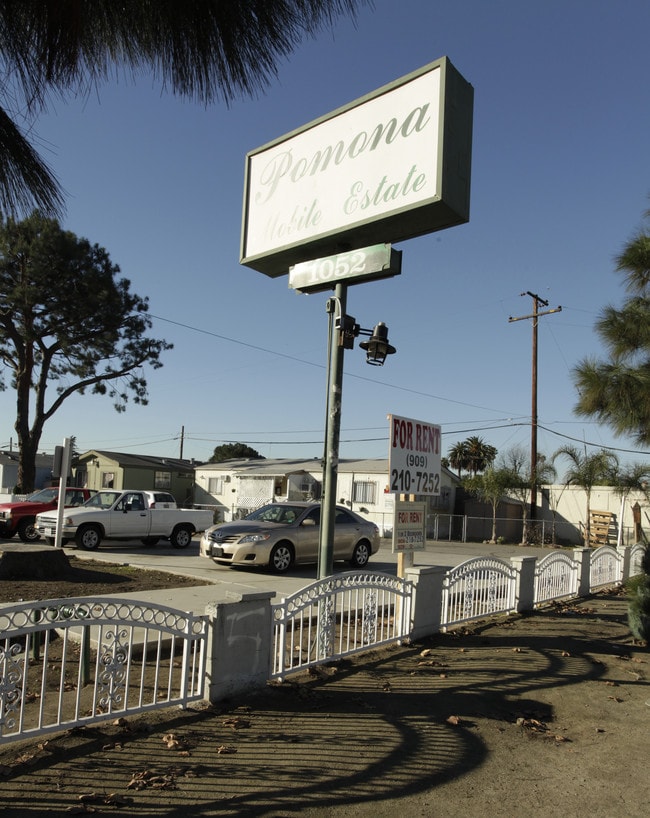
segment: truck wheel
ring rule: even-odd
[[[40,536],[35,527],[35,519],[26,518],[21,520],[18,526],[18,534],[22,542],[30,543],[40,540]]]
[[[182,525],[178,525],[172,532],[170,538],[170,542],[173,547],[179,549],[184,549],[189,545],[192,539],[193,531],[190,526]]]
[[[141,539],[141,541],[143,545],[148,547],[155,546],[159,541],[159,537],[149,537]]]
[[[85,550],[95,550],[99,547],[101,540],[101,531],[96,525],[85,525],[80,528],[75,535],[75,539],[77,546]]]

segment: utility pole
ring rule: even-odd
[[[537,499],[537,432],[538,422],[537,399],[538,359],[538,317],[545,315],[560,312],[563,308],[559,306],[540,313],[539,306],[548,307],[549,302],[543,299],[537,294],[528,291],[519,295],[523,296],[528,295],[533,299],[533,314],[517,317],[509,317],[509,322],[532,319],[532,394],[531,417],[531,443],[530,447],[531,487],[530,520],[536,519]]]
[[[184,440],[185,431],[184,426],[181,427],[180,442],[180,448],[179,457],[182,461],[183,458]]]

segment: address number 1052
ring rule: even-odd
[[[302,288],[329,282],[344,278],[364,275],[367,271],[367,253],[362,249],[351,252],[314,260],[296,265],[292,272],[292,278],[293,286],[298,286]],[[299,278],[299,284],[294,283]]]
[[[330,289],[339,281],[346,279],[358,282],[371,278],[383,278],[401,274],[401,253],[392,249],[389,244],[379,244],[329,256],[298,263],[289,269],[289,286],[297,290],[306,292]]]

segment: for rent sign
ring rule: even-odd
[[[389,493],[424,495],[440,495],[441,448],[441,426],[389,414],[390,434],[389,465]]]
[[[270,143],[247,154],[240,262],[273,277],[286,274],[293,265],[361,247],[411,238],[468,221],[472,122],[473,90],[445,57]]]
[[[424,549],[426,544],[426,504],[422,502],[397,501],[395,505],[393,535],[393,553]]]

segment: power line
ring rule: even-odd
[[[592,446],[598,448],[625,453],[636,454],[646,456],[650,456],[650,452],[623,448],[622,447],[608,446],[601,443],[592,443],[583,439],[560,433],[550,429],[538,423],[538,428],[542,429],[547,432],[562,438],[574,441],[586,446]]]
[[[252,349],[320,369],[325,369],[325,365],[312,362],[289,354],[276,351],[218,334],[211,331],[185,324],[149,313],[150,317],[193,331],[223,340]],[[396,385],[365,376],[352,373],[346,373],[346,377],[378,385],[403,392],[461,406],[488,411],[498,412],[502,414],[507,414],[507,410],[493,408],[449,398],[415,389]]]
[[[322,438],[311,440],[256,440],[236,438],[216,438],[196,437],[186,432],[185,438],[199,441],[223,444],[245,442],[249,445],[289,445],[293,446],[322,444]],[[538,428],[548,433],[561,438],[578,442],[583,445],[625,453],[641,455],[650,457],[650,452],[628,449],[622,447],[606,446],[600,443],[593,442],[558,432],[538,423]],[[441,435],[462,435],[505,428],[529,427],[531,422],[524,422],[508,423],[459,429],[442,430]],[[388,435],[383,435],[379,437],[361,438],[348,438],[341,441],[347,443],[381,442],[390,440]]]
[[[288,354],[276,351],[166,318],[149,313],[151,318],[178,326],[185,329],[210,336],[255,350],[321,369],[326,366]],[[348,372],[347,377],[372,383],[400,391],[462,406],[488,411],[498,411],[503,414],[507,414],[506,410],[497,410],[492,408],[444,397],[416,389],[396,385]],[[454,430],[442,430],[442,435],[459,435],[505,428],[513,428],[527,426],[528,422],[515,422],[501,423],[489,422],[489,424]],[[564,439],[575,441],[585,445],[649,457],[650,453],[621,447],[605,446],[557,432],[538,423],[538,428]],[[275,440],[247,441],[256,445],[322,445],[322,439],[299,441],[289,440],[281,441]],[[168,438],[127,444],[115,443],[122,449],[146,446],[179,440],[179,432]],[[185,432],[184,438],[206,442],[223,443],[242,442],[242,438],[249,433],[237,433],[237,440],[193,436]],[[373,438],[347,438],[341,442],[350,443],[376,442],[388,440],[388,436]],[[316,432],[320,430],[305,430]],[[527,318],[533,316],[521,316]]]

